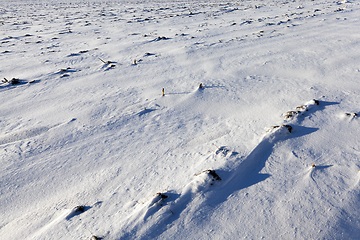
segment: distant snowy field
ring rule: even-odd
[[[0,174],[0,238],[5,240],[22,239],[317,239],[358,239],[360,235],[360,7],[359,1],[144,1],[0,1]]]

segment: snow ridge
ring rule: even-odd
[[[162,193],[158,193],[152,198],[144,203],[138,203],[133,211],[124,222],[123,228],[117,238],[122,239],[126,239],[135,238],[140,239],[155,238],[168,228],[188,207],[192,213],[200,210],[210,203],[216,205],[223,201],[235,191],[251,186],[265,180],[270,176],[267,174],[259,173],[264,166],[267,159],[271,153],[274,145],[280,141],[283,141],[290,137],[292,133],[298,132],[295,138],[312,132],[316,129],[308,129],[288,124],[300,124],[300,117],[305,117],[320,109],[321,105],[319,100],[314,99],[297,108],[284,114],[285,118],[282,124],[270,127],[256,147],[251,152],[248,156],[238,157],[235,161],[239,162],[237,166],[233,169],[228,170],[227,166],[214,170],[207,170],[195,175],[189,183],[185,185],[181,192],[177,193],[173,190]],[[225,157],[234,158],[236,155],[231,154],[225,147],[220,147],[214,154],[221,154]],[[157,219],[151,224],[147,223],[149,218]]]

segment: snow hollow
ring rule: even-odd
[[[341,1],[276,1],[149,1],[54,1],[0,1],[0,238],[5,240],[24,239],[317,239],[357,239],[360,235],[360,118],[360,4],[359,0]]]

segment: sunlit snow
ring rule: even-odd
[[[26,239],[358,239],[360,235],[360,118],[360,2],[324,0],[265,1],[150,1],[86,0],[66,1],[10,1],[0,0],[0,165],[0,238],[5,240]]]

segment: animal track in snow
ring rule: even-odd
[[[44,133],[48,131],[53,128],[61,126],[65,124],[70,123],[76,120],[75,117],[68,122],[64,123],[56,124],[52,126],[46,126],[38,127],[27,129],[21,130],[3,135],[2,137],[0,134],[0,145],[11,143],[25,139],[35,137]]]
[[[0,145],[1,145],[14,142],[25,139],[37,136],[42,134],[46,132],[51,128],[49,127],[43,126],[45,127],[40,127],[34,128],[18,131],[14,133],[7,134],[3,136],[0,136]]]

